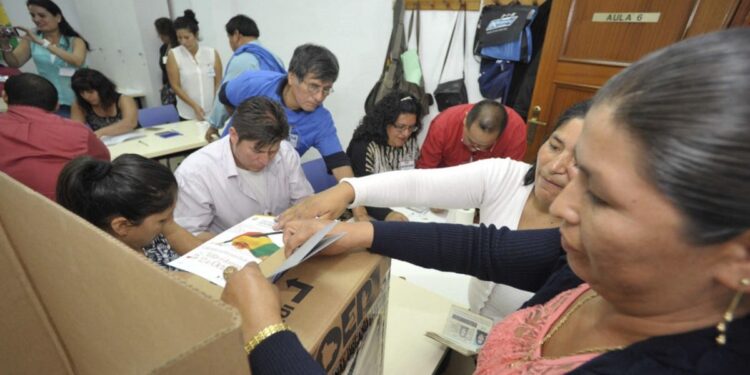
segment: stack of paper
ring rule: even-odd
[[[273,232],[274,218],[270,216],[255,215],[229,229],[181,257],[169,263],[173,267],[196,274],[217,285],[224,287],[225,283],[223,272],[225,268],[231,266],[240,269],[250,262],[260,263],[282,249],[283,243],[281,234],[267,234]],[[337,223],[333,222],[310,238],[276,268],[268,278],[274,282],[286,271],[303,262],[343,236],[344,233],[325,238]]]

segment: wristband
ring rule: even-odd
[[[41,46],[46,49],[48,49],[51,44],[51,42],[50,41],[46,39],[42,39],[42,41]]]
[[[279,323],[277,324],[269,325],[256,334],[254,337],[245,344],[244,348],[247,354],[250,354],[255,347],[256,347],[263,341],[269,337],[279,332],[289,330],[289,327],[284,323]]]

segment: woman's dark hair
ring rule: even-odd
[[[566,109],[558,118],[554,125],[553,130],[554,131],[565,126],[570,120],[577,119],[584,119],[592,104],[592,100],[590,99],[575,104]],[[523,181],[523,185],[527,186],[535,182],[536,162],[534,162],[525,175]]]
[[[77,32],[70,25],[67,21],[62,13],[61,9],[53,1],[47,0],[28,0],[26,4],[27,7],[32,5],[41,7],[48,11],[54,16],[60,15],[61,20],[58,26],[60,33],[65,36],[70,37],[77,37],[81,39],[85,44],[86,50],[90,51],[90,46],[88,42]]]
[[[178,42],[177,43],[177,38],[175,30],[173,23],[171,19],[164,17],[162,17],[155,20],[154,25],[158,34],[168,36],[170,40],[170,44],[173,46],[177,46]]]
[[[176,18],[173,24],[175,30],[183,29],[187,29],[193,34],[197,36],[199,31],[198,22],[195,14],[192,10],[188,9],[184,11],[184,15],[180,17]]]
[[[747,101],[750,87],[750,28],[736,28],[688,39],[648,55],[610,79],[595,97],[593,107],[603,106],[612,110],[612,123],[625,129],[641,146],[639,169],[677,208],[685,217],[684,235],[695,244],[717,244],[733,238],[750,229],[750,169],[747,164],[750,159],[750,106]]]
[[[177,196],[177,181],[169,169],[158,162],[135,154],[123,154],[111,162],[84,156],[72,160],[64,167],[59,176],[56,191],[57,200],[59,204],[103,230],[110,231],[111,219],[121,216],[137,226],[147,217],[165,211],[173,205]]]
[[[371,112],[363,117],[353,134],[352,141],[374,141],[378,144],[384,146],[388,144],[387,126],[395,124],[399,115],[404,114],[413,114],[417,116],[416,131],[411,133],[410,138],[415,138],[421,130],[422,109],[419,103],[415,97],[407,92],[399,91],[395,91],[383,97],[375,106]]]
[[[92,110],[91,106],[80,94],[85,91],[95,90],[98,94],[103,108],[110,108],[117,101],[118,97],[115,84],[109,79],[97,70],[86,68],[82,68],[75,71],[71,79],[71,86],[76,96],[77,103],[88,112]]]

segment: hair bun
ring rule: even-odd
[[[108,161],[99,160],[95,159],[89,159],[87,162],[87,166],[86,171],[87,179],[91,181],[98,181],[104,179],[108,175],[112,168],[112,163]]]
[[[186,9],[184,12],[184,17],[188,18],[194,21],[195,21],[196,25],[198,22],[195,13],[190,9]]]

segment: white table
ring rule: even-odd
[[[205,139],[205,133],[209,124],[203,122],[191,121],[182,122],[153,126],[155,127],[138,129],[132,132],[143,137],[128,140],[112,146],[108,146],[112,160],[121,154],[131,153],[154,159],[165,158],[173,156],[200,148],[204,146],[208,143]],[[180,135],[167,138],[163,138],[156,134],[165,131],[178,131]]]
[[[468,297],[468,288],[471,277],[466,275],[439,271],[422,267],[398,260],[392,260],[391,271],[393,277],[403,277],[408,281],[450,300],[455,304],[466,308],[469,304]],[[399,207],[391,208],[401,213],[408,217],[411,222],[430,222],[443,223],[447,222],[448,211],[436,214],[427,209],[419,212],[411,208]]]
[[[385,340],[384,367],[383,374],[433,374],[446,352],[445,346],[425,336],[425,331],[442,332],[452,304],[449,300],[400,278],[391,276]]]
[[[442,332],[452,304],[464,307],[468,307],[468,292],[470,276],[428,269],[397,260],[392,260],[390,290],[386,330],[384,366],[384,374],[433,374],[446,352],[445,346],[425,336],[427,331]],[[412,222],[446,222],[447,213],[436,214],[429,211],[418,212],[409,208],[397,207],[393,210],[403,213]]]

